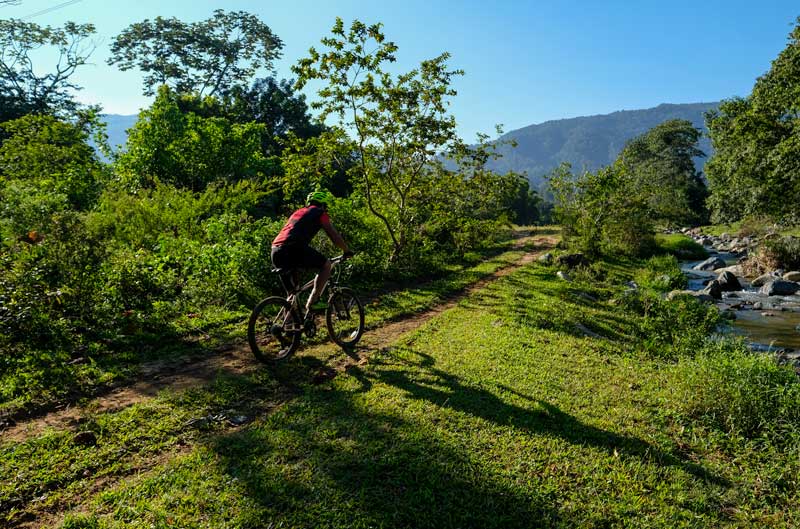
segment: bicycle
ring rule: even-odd
[[[275,268],[271,271],[278,273],[282,284],[287,293],[286,298],[275,296],[267,297],[256,305],[251,314],[248,325],[248,341],[254,356],[260,361],[266,363],[283,360],[291,356],[298,349],[303,333],[310,339],[317,333],[315,316],[304,321],[299,301],[302,293],[313,289],[314,279],[298,287],[299,279],[298,270],[284,270]],[[340,285],[342,270],[341,264],[344,259],[343,255],[331,259],[332,267],[331,275],[319,299],[329,292],[325,318],[328,334],[335,343],[346,350],[353,348],[359,342],[364,330],[364,306],[352,289]]]

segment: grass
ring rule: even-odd
[[[710,225],[701,227],[702,232],[709,235],[718,236],[727,233],[733,236],[742,236],[763,235],[769,232],[777,232],[779,235],[800,237],[800,226],[779,226],[768,219],[746,219],[728,224],[722,224]]]
[[[23,370],[8,370],[0,375],[0,415],[13,416],[28,411],[44,410],[58,402],[71,401],[100,393],[110,386],[135,377],[143,363],[182,356],[205,357],[225,345],[244,341],[249,311],[235,311],[209,306],[203,314],[190,314],[162,329],[146,333],[142,332],[120,337],[102,351],[86,354],[80,363],[73,363],[74,357],[65,351],[29,351],[17,352],[37,360],[24,363]],[[426,310],[469,285],[518,260],[524,253],[524,249],[512,249],[512,240],[489,247],[483,256],[475,256],[476,264],[451,264],[445,272],[431,278],[422,274],[412,282],[399,283],[383,290],[366,294],[370,303],[367,312],[367,325],[370,329],[382,323]],[[546,234],[555,233],[552,228],[534,228],[535,233]],[[516,227],[515,232],[528,232],[532,228]]]
[[[369,360],[328,381],[314,383],[314,373],[325,368],[324,358],[300,353],[284,365],[247,376],[220,375],[213,385],[181,393],[167,393],[123,411],[88,417],[87,427],[99,432],[97,447],[77,447],[68,433],[53,431],[19,445],[0,444],[0,498],[8,521],[16,524],[36,499],[52,508],[75,507],[60,526],[67,528],[248,527],[794,527],[800,520],[796,437],[777,444],[758,434],[749,437],[703,415],[710,407],[694,406],[696,389],[707,385],[708,379],[684,380],[690,370],[715,372],[713,365],[689,355],[676,364],[645,355],[642,316],[615,302],[621,288],[590,279],[578,284],[557,280],[553,269],[533,264],[495,282],[388,348],[370,352]],[[724,377],[727,395],[738,394],[765,377]],[[616,281],[635,274],[630,262],[599,266]],[[781,370],[762,369],[776,385],[792,384]],[[243,427],[227,427],[225,419],[242,414],[253,421]],[[578,323],[603,337],[586,337]]]
[[[674,255],[679,259],[694,260],[700,260],[708,257],[708,253],[703,246],[699,244],[689,237],[681,234],[656,234],[656,243],[660,251]]]

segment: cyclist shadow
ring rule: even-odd
[[[700,479],[717,486],[730,487],[730,481],[712,473],[683,454],[677,455],[660,449],[642,439],[602,429],[583,422],[546,401],[529,396],[503,385],[495,385],[498,391],[492,391],[464,382],[458,377],[434,367],[435,361],[430,355],[411,348],[403,348],[403,360],[390,353],[382,358],[394,360],[372,362],[372,374],[358,373],[359,377],[370,379],[369,388],[374,383],[386,384],[402,389],[410,398],[424,400],[440,406],[458,410],[502,426],[511,426],[533,434],[558,437],[573,444],[593,446],[622,458],[636,458],[664,467],[676,467]],[[529,402],[531,406],[521,406],[506,402],[497,394],[506,393]],[[408,361],[408,354],[414,354],[418,360]],[[409,364],[414,367],[413,371],[406,368]]]

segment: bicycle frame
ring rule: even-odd
[[[332,268],[331,275],[320,294],[319,299],[324,299],[325,292],[334,292],[338,286],[341,272],[338,268],[338,266],[344,259],[343,255],[331,259]],[[287,289],[287,295],[286,300],[292,305],[293,309],[297,310],[299,309],[298,300],[301,294],[313,288],[316,276],[298,288],[296,288],[289,293]]]

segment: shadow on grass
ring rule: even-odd
[[[402,349],[397,355],[390,350],[372,359],[367,370],[353,365],[346,374],[355,382],[309,388],[292,405],[268,417],[263,424],[210,439],[210,446],[217,454],[223,471],[243,483],[249,500],[257,504],[262,521],[300,527],[553,527],[590,525],[609,526],[623,522],[617,514],[561,510],[554,485],[535,471],[512,478],[463,446],[458,433],[420,415],[404,413],[409,400],[421,400],[443,409],[455,410],[500,426],[515,428],[531,436],[556,437],[574,445],[594,447],[625,460],[631,458],[656,467],[674,467],[717,488],[731,486],[727,481],[682,456],[666,452],[638,438],[598,428],[581,421],[548,402],[500,385],[493,391],[463,382],[460,378],[436,368],[434,358],[415,349]],[[318,361],[309,358],[278,374],[295,381],[298,370],[319,368]],[[509,404],[500,397],[509,392],[531,403],[530,407]],[[392,390],[377,400],[365,398],[368,391],[387,391],[387,387],[403,390],[399,396]],[[716,507],[688,505],[707,514]]]
[[[414,355],[418,360],[412,363],[414,370],[393,368],[388,364],[376,366],[374,378],[380,382],[400,388],[411,398],[424,400],[464,412],[502,426],[512,426],[537,435],[557,436],[573,444],[593,446],[611,453],[615,452],[622,457],[634,457],[662,466],[677,467],[698,478],[720,486],[731,486],[727,480],[711,473],[696,463],[663,451],[640,439],[615,433],[585,424],[546,401],[530,397],[505,386],[498,386],[501,391],[512,393],[533,403],[533,410],[505,403],[494,393],[479,387],[472,387],[461,382],[459,378],[434,367],[434,359],[425,353],[412,349],[404,349],[405,353]]]

